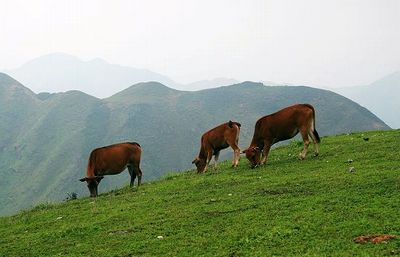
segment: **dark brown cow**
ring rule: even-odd
[[[192,164],[195,164],[198,172],[206,172],[208,165],[211,160],[213,155],[215,160],[215,167],[217,167],[217,163],[219,156],[220,150],[227,148],[231,146],[234,151],[232,166],[236,167],[238,164],[240,156],[240,150],[238,146],[239,135],[240,131],[241,124],[237,122],[230,121],[220,125],[208,131],[202,135],[201,140],[201,145],[200,152],[197,158],[192,161]]]
[[[314,144],[315,152],[316,157],[319,153],[319,147],[320,139],[315,127],[315,111],[312,105],[306,104],[297,104],[285,108],[273,114],[262,117],[256,122],[254,134],[249,148],[243,151],[250,162],[253,168],[266,162],[270,147],[277,142],[289,139],[293,137],[300,132],[304,143],[304,149],[299,155],[299,159],[304,159],[307,153],[307,151],[311,138]]]
[[[121,143],[94,149],[91,153],[88,162],[86,177],[79,180],[83,182],[86,181],[90,192],[90,197],[96,197],[98,194],[97,189],[100,182],[104,177],[104,175],[112,175],[119,174],[127,168],[131,177],[130,186],[133,187],[136,176],[138,177],[138,188],[141,183],[142,172],[139,166],[141,157],[141,146],[137,143],[132,143],[128,142],[126,143]]]

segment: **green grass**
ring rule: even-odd
[[[400,237],[381,244],[357,244],[352,241],[354,237],[371,234],[391,234],[400,235],[400,129],[384,132],[369,132],[322,138],[320,157],[312,157],[312,146],[305,161],[296,160],[303,145],[295,141],[287,145],[272,150],[267,165],[256,169],[249,169],[247,160],[242,158],[238,169],[231,169],[228,162],[221,163],[217,169],[200,176],[193,171],[169,174],[159,181],[144,184],[137,192],[127,187],[102,195],[96,199],[85,198],[58,204],[42,204],[29,211],[24,211],[15,216],[0,218],[0,256],[400,256]],[[356,172],[349,172],[349,167],[354,167]],[[362,139],[368,137],[368,142]]]

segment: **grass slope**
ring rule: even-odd
[[[293,140],[289,145],[273,149],[267,165],[257,169],[249,169],[247,160],[242,158],[239,168],[231,170],[229,162],[221,163],[218,169],[199,176],[192,171],[169,175],[158,181],[145,184],[136,192],[126,187],[103,195],[96,199],[85,198],[55,205],[43,204],[14,216],[0,218],[0,256],[371,256],[400,255],[400,238],[394,239],[385,244],[357,244],[353,242],[353,237],[370,234],[400,234],[400,191],[398,147],[400,143],[400,130],[385,131],[370,132],[322,138],[321,153],[320,157],[312,157],[310,153],[304,161],[297,160],[297,156],[303,145]],[[355,167],[356,172],[349,172],[349,167]]]

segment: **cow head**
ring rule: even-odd
[[[260,165],[261,157],[261,151],[259,147],[249,147],[249,148],[243,151],[242,154],[243,152],[246,156],[246,157],[250,162],[252,168],[254,168]]]
[[[90,196],[93,197],[97,197],[98,193],[98,185],[100,182],[104,177],[102,176],[97,176],[93,177],[86,177],[79,180],[82,182],[86,181],[87,183],[88,188],[90,192]]]
[[[206,161],[205,159],[201,159],[198,157],[196,157],[192,162],[192,164],[195,164],[197,168],[198,173],[200,173],[204,171],[206,166]]]

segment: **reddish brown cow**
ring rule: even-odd
[[[105,175],[112,175],[119,174],[127,168],[131,177],[130,186],[133,187],[136,176],[138,177],[138,188],[141,183],[142,172],[139,166],[141,157],[141,146],[137,143],[126,142],[103,147],[95,149],[91,152],[88,162],[86,177],[79,180],[83,182],[86,181],[90,192],[90,197],[96,197],[98,194],[98,185]]]
[[[236,167],[238,164],[240,156],[240,150],[238,146],[239,135],[240,131],[241,124],[237,122],[230,121],[220,125],[208,131],[202,135],[201,140],[201,146],[199,155],[191,162],[196,165],[198,173],[207,171],[207,167],[214,154],[215,164],[216,168],[220,150],[230,147],[231,146],[234,151],[232,166]]]
[[[256,123],[253,138],[249,147],[249,148],[243,151],[250,162],[253,168],[266,162],[270,147],[277,142],[289,139],[295,136],[300,131],[304,144],[304,149],[299,155],[299,159],[304,159],[307,153],[307,151],[311,138],[314,144],[315,152],[316,157],[319,153],[319,147],[320,139],[315,127],[315,111],[312,105],[306,104],[297,104],[285,108],[275,113],[260,118]]]

